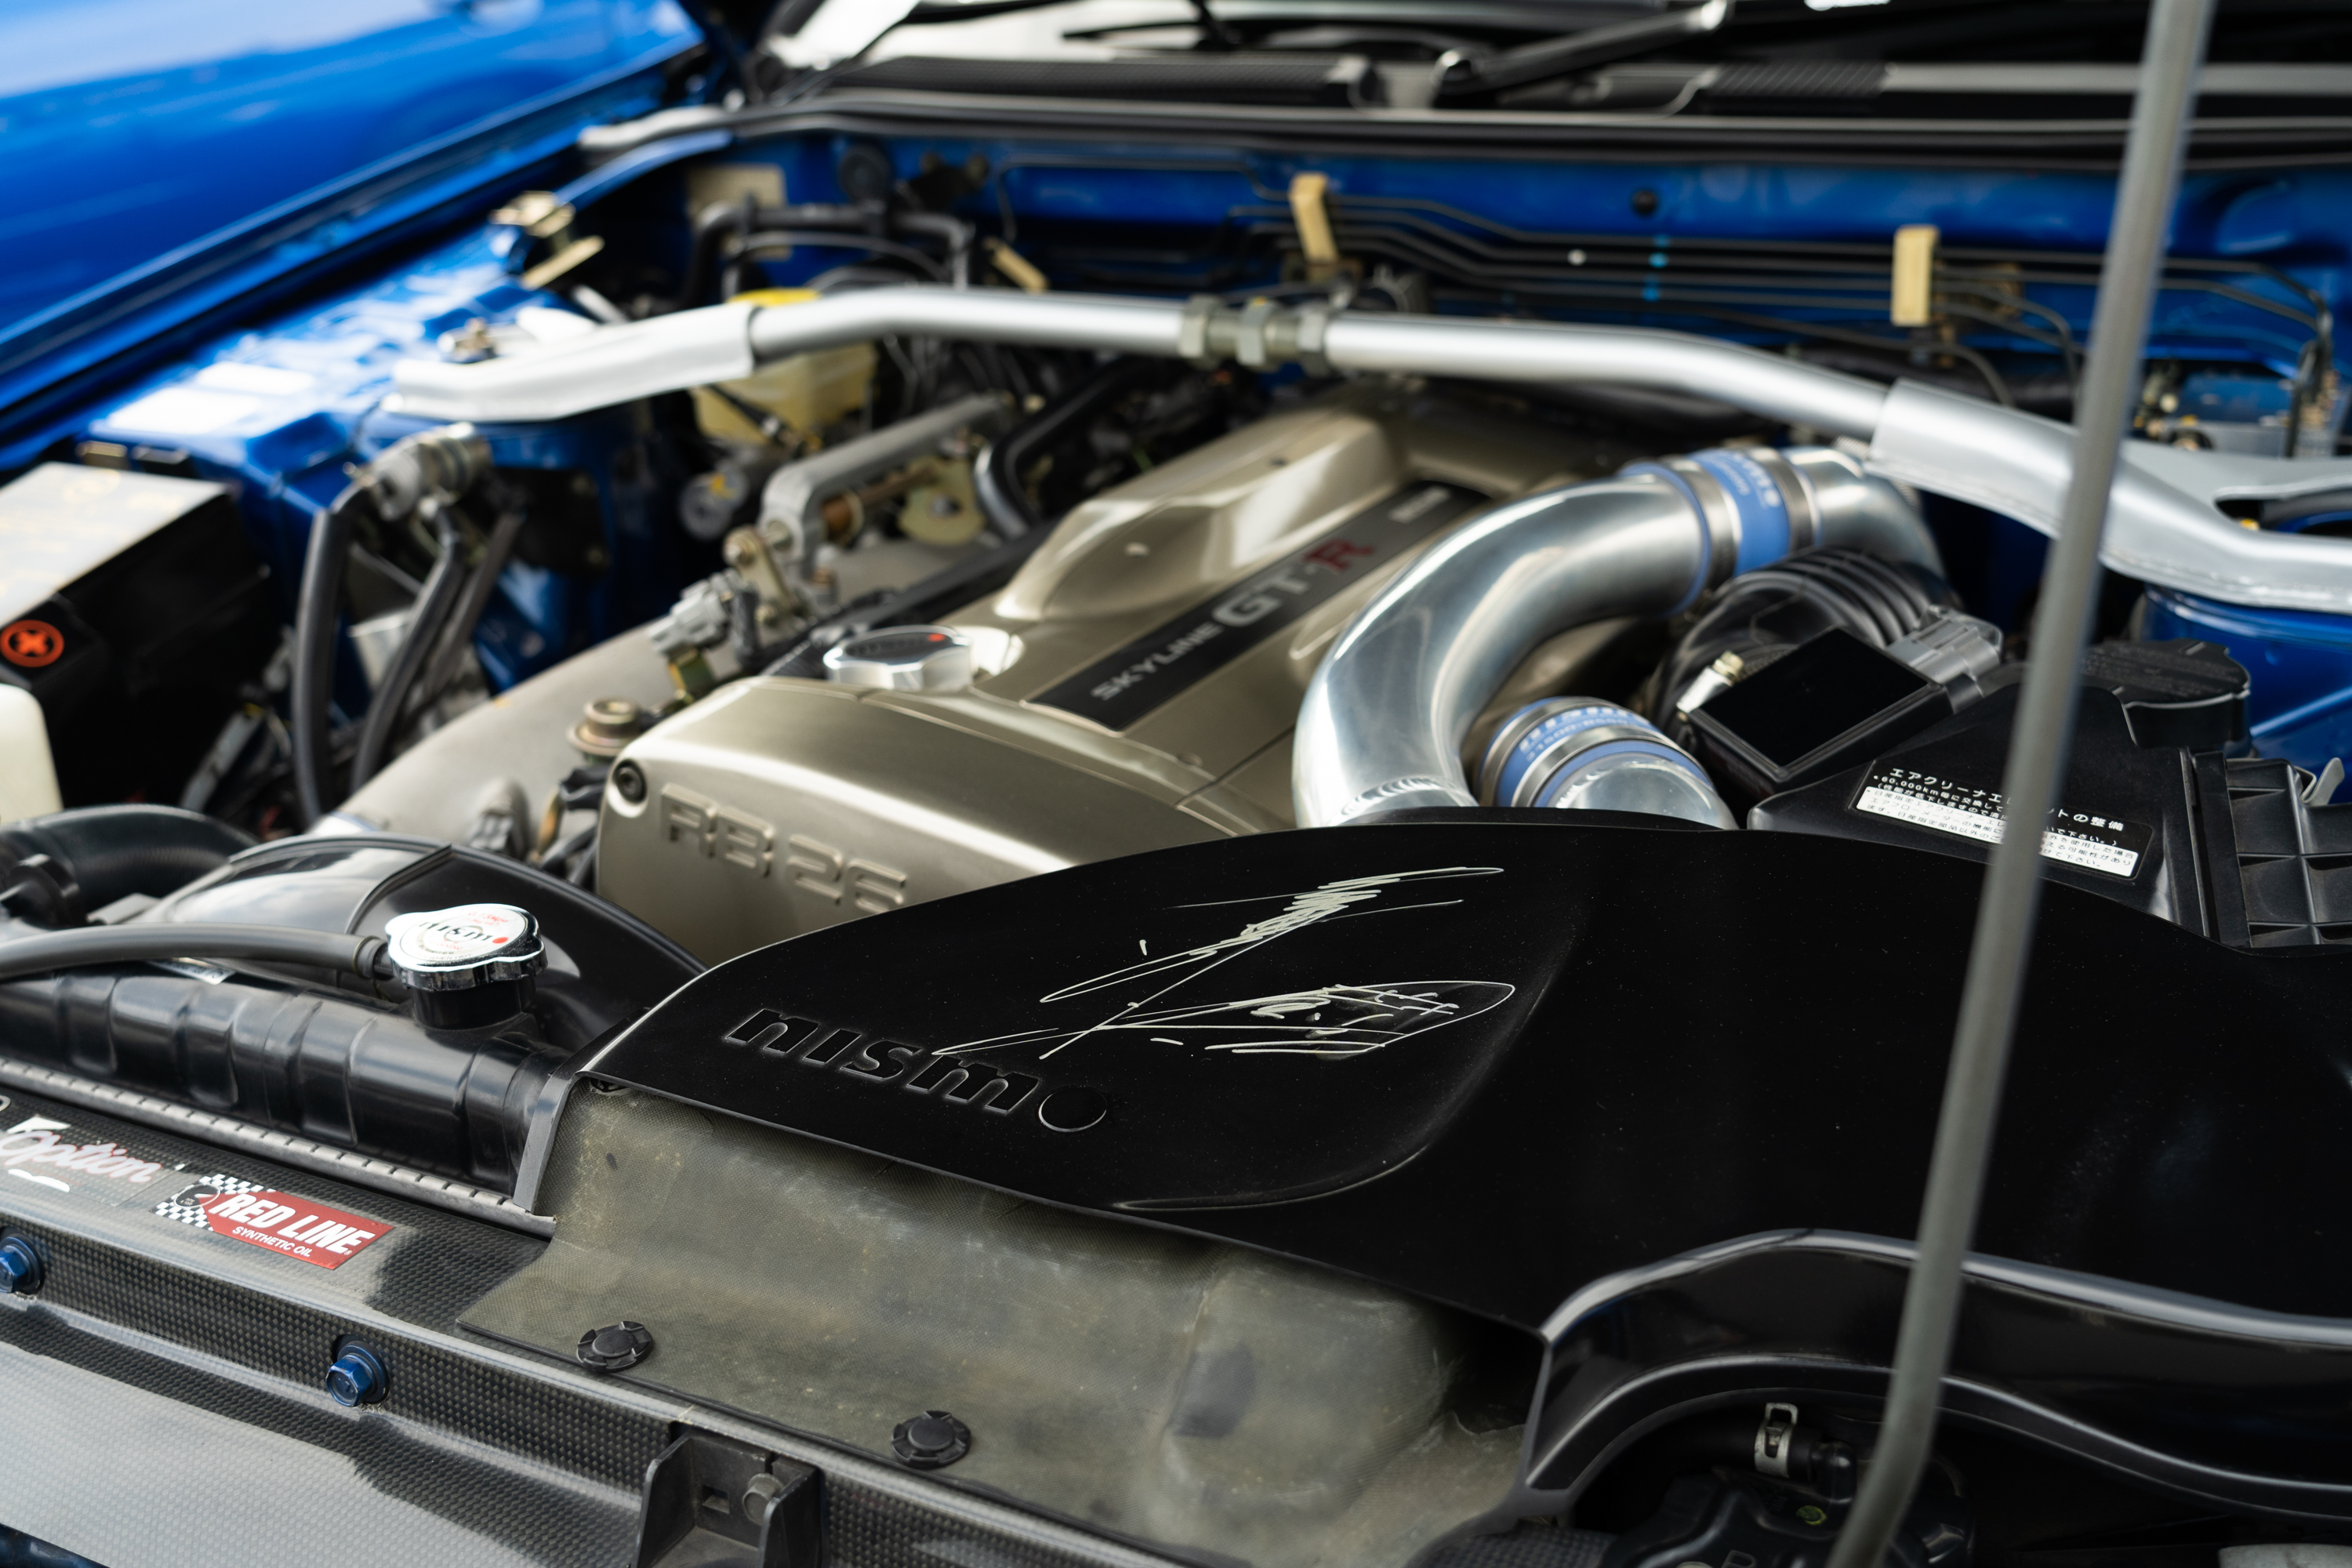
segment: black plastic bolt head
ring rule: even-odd
[[[614,768],[612,778],[614,787],[625,802],[633,805],[640,803],[646,797],[646,782],[641,770],[634,761],[624,761]]]
[[[1661,205],[1659,195],[1655,190],[1644,186],[1633,192],[1630,200],[1631,209],[1638,216],[1646,217],[1654,215]]]
[[[836,178],[844,195],[854,204],[887,204],[896,190],[897,177],[889,154],[878,145],[863,142],[852,144],[842,154],[836,165]]]
[[[611,1373],[627,1369],[640,1363],[654,1348],[654,1338],[643,1323],[627,1321],[589,1331],[581,1337],[576,1355],[582,1364],[593,1372]]]
[[[948,1412],[933,1410],[901,1423],[893,1430],[892,1446],[894,1453],[911,1468],[928,1469],[943,1468],[962,1458],[970,1452],[971,1435],[966,1425]]]

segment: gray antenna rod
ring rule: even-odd
[[[2090,357],[2075,411],[2073,474],[2034,618],[2026,679],[2002,784],[2009,828],[1993,852],[1983,885],[1880,1436],[1853,1508],[1829,1559],[1829,1568],[1878,1568],[1929,1456],[1962,1293],[1962,1266],[1978,1215],[2009,1052],[2041,898],[2041,826],[2057,804],[2076,716],[2080,666],[2099,581],[2099,548],[2129,405],[2138,386],[2151,304],[2176,197],[2195,84],[2203,59],[2213,0],[2154,0],[2096,304]]]

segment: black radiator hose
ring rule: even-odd
[[[0,942],[0,982],[68,970],[168,959],[215,959],[274,963],[324,970],[365,979],[390,978],[383,938],[236,923],[158,922],[109,926],[90,926]]]
[[[14,867],[37,856],[47,856],[62,879],[76,886],[82,911],[99,910],[130,894],[166,897],[257,842],[251,836],[220,820],[174,807],[149,805],[119,805],[80,808],[0,826],[0,882]]]
[[[998,533],[1009,542],[1051,526],[1030,502],[1019,473],[1039,454],[1088,423],[1122,395],[1168,374],[1164,362],[1130,358],[1116,361],[990,443],[973,464],[973,488],[980,509]]]
[[[331,795],[331,714],[341,587],[360,509],[374,505],[366,485],[356,481],[342,491],[311,528],[299,595],[290,691],[293,766],[299,826],[306,831],[315,826],[335,801]]]
[[[308,831],[341,798],[331,791],[330,719],[341,588],[357,523],[365,508],[383,524],[403,520],[423,505],[453,503],[489,470],[488,444],[469,426],[460,423],[405,437],[367,465],[314,523],[308,544],[298,605],[291,691],[294,771],[300,826]]]
[[[351,835],[258,845],[158,910],[125,924],[52,931],[0,917],[0,1060],[131,1091],[506,1190],[548,1076],[700,973],[693,957],[623,911],[544,873],[483,851],[404,837]],[[509,903],[539,920],[551,963],[529,981],[487,984],[436,996],[511,1005],[444,1007],[384,983],[383,931],[394,915],[452,910],[481,902]],[[95,837],[91,824],[70,820],[70,842],[50,820],[25,843],[65,850]],[[177,958],[246,961],[271,972],[247,976],[156,965]]]
[[[355,792],[374,774],[398,727],[402,712],[459,600],[467,583],[462,531],[446,510],[436,520],[441,551],[415,603],[405,632],[370,704],[352,758],[347,783],[349,792]]]

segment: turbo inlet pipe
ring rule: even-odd
[[[1844,545],[1941,570],[1933,541],[1910,500],[1843,453],[1827,448],[1716,450],[1633,466],[1615,477],[1526,498],[1485,515],[1440,542],[1393,580],[1344,630],[1309,683],[1294,737],[1294,800],[1300,826],[1337,826],[1377,811],[1476,805],[1459,754],[1471,723],[1512,670],[1547,637],[1608,616],[1674,615],[1729,577],[1815,545]]]

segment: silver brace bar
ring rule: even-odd
[[[1894,388],[1706,336],[1639,329],[1331,311],[1328,306],[1176,300],[907,285],[850,292],[787,307],[718,306],[618,325],[470,365],[415,359],[394,368],[402,411],[427,417],[489,422],[541,421],[747,374],[758,364],[801,352],[898,333],[1269,366],[1292,361],[1339,372],[1394,373],[1504,382],[1618,384],[1715,399],[1801,426],[1871,442],[1869,465],[1880,473],[1996,510],[2052,533],[2072,468],[2072,430],[2053,420],[1906,382]],[[2352,543],[2330,538],[2237,528],[2217,503],[2282,497],[2352,486],[2352,461],[2252,458],[2130,443],[2116,485],[2105,560],[2115,569],[2152,583],[2245,605],[2352,614]]]

